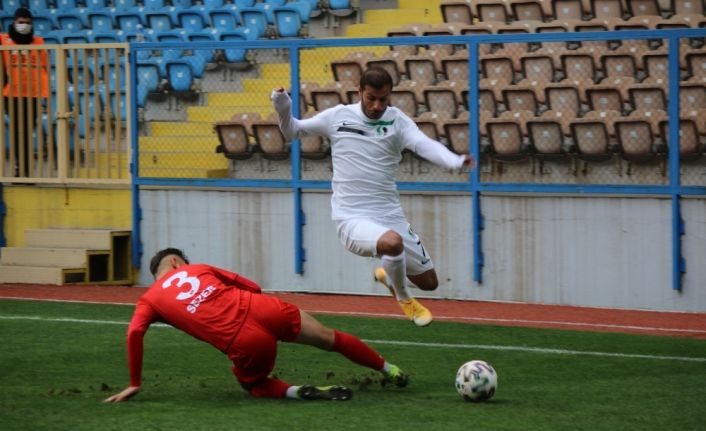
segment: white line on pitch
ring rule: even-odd
[[[383,344],[405,346],[436,348],[469,349],[511,351],[551,354],[608,357],[663,360],[689,362],[706,362],[706,358],[702,357],[688,357],[619,353],[571,350],[517,346],[489,345],[458,344],[442,343],[429,343],[389,340],[375,340],[369,339],[363,341],[374,344]],[[97,324],[120,325],[126,326],[129,322],[118,321],[87,319],[61,318],[49,318],[38,316],[22,316],[0,315],[0,320],[22,320],[90,324]],[[171,328],[170,325],[155,323],[154,326],[165,327]]]
[[[706,334],[706,330],[694,329],[670,328],[653,327],[633,325],[619,325],[595,323],[574,322],[560,321],[551,321],[519,319],[484,318],[476,317],[454,316],[446,316],[434,315],[435,320],[444,321],[474,321],[491,323],[542,324],[547,324],[560,326],[573,327],[621,329],[637,330],[646,331],[656,331],[670,333],[699,334]],[[360,312],[348,311],[344,312],[324,310],[314,310],[300,307],[311,313],[315,313],[335,315],[345,315],[371,317],[396,318],[406,318],[400,314],[384,313]],[[5,296],[0,296],[0,299],[6,299],[36,301],[47,302],[70,303],[77,303],[133,306],[133,303],[88,301],[79,300],[44,299],[23,297]]]

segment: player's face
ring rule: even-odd
[[[392,90],[391,86],[385,86],[379,90],[369,86],[366,86],[359,90],[362,109],[365,115],[371,119],[380,119],[389,105],[390,99],[390,95]]]

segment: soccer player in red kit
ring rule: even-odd
[[[306,344],[325,350],[338,352],[353,362],[381,372],[384,380],[401,387],[407,386],[408,376],[355,336],[326,327],[307,313],[295,306],[263,293],[256,283],[238,274],[204,264],[191,264],[180,249],[168,248],[157,252],[151,261],[150,269],[156,280],[139,300],[128,329],[127,342],[130,385],[122,391],[107,398],[105,402],[125,401],[139,392],[141,382],[144,336],[150,325],[159,320],[215,347],[227,355],[232,362],[232,371],[242,387],[257,397],[308,399],[349,400],[352,394],[351,390],[344,386],[319,387],[310,385],[295,386],[269,376],[274,367],[278,341]]]

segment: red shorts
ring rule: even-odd
[[[299,308],[294,305],[282,301],[275,297],[263,294],[253,294],[249,311],[245,322],[227,352],[228,357],[233,363],[233,373],[243,386],[247,387],[268,376],[274,368],[278,341],[294,341],[301,329],[301,318]]]

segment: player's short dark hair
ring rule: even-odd
[[[367,86],[369,86],[377,90],[379,90],[387,86],[391,88],[393,87],[393,81],[391,75],[384,69],[380,67],[371,67],[364,72],[361,76],[360,81],[360,88],[363,89]]]
[[[20,7],[15,10],[14,17],[15,19],[20,18],[27,18],[32,19],[33,17],[31,12],[28,8],[24,7]]]
[[[175,248],[166,248],[159,251],[151,258],[150,265],[150,271],[154,278],[161,262],[164,258],[171,255],[175,255],[182,259],[188,264],[189,260],[188,259],[182,250]]]

